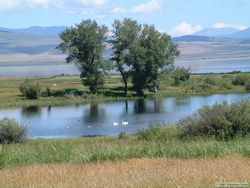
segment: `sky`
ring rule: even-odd
[[[129,17],[136,20],[141,23],[154,24],[159,31],[166,32],[173,36],[179,36],[193,33],[208,27],[220,28],[227,27],[237,28],[242,30],[250,26],[250,0],[114,0],[30,0],[0,0],[0,27],[15,28],[23,28],[33,26],[70,26],[78,23],[82,20],[88,18],[97,20],[98,23],[111,27],[112,23],[114,19],[122,19],[126,17]]]

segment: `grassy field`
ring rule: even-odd
[[[250,146],[250,136],[225,141],[221,141],[210,138],[183,140],[178,137],[179,129],[174,126],[170,127],[164,126],[158,129],[158,132],[152,131],[153,134],[147,139],[141,139],[141,132],[137,135],[124,135],[117,137],[70,138],[66,139],[47,139],[27,140],[22,144],[2,145],[0,151],[0,187],[62,187],[168,187],[214,187],[215,182],[221,181],[230,182],[250,182]]]
[[[62,188],[71,187],[71,188],[84,187],[98,188],[111,187],[117,188],[118,187],[161,187],[168,188],[178,187],[203,188],[214,187],[216,182],[224,181],[225,182],[250,182],[250,158],[239,156],[241,155],[229,155],[231,156],[217,158],[211,157],[191,159],[156,158],[132,159],[124,161],[114,162],[109,161],[92,164],[83,165],[65,164],[51,164],[33,165],[26,167],[0,170],[0,187],[6,188],[10,187],[21,188],[38,188],[42,187],[53,188],[58,187]]]
[[[76,89],[85,93],[84,97],[82,96],[74,96],[68,95],[49,97],[42,97],[38,100],[27,100],[22,97],[18,88],[19,86],[26,78],[14,77],[0,77],[0,107],[10,107],[36,105],[57,105],[64,104],[81,103],[93,101],[114,100],[120,99],[124,99],[123,94],[123,85],[121,81],[121,77],[118,75],[112,75],[110,76],[106,76],[104,86],[97,95],[90,95],[88,89],[82,86],[79,76],[64,76],[42,77],[33,77],[28,79],[30,79],[38,81],[42,87],[42,90],[45,91],[48,86],[51,88],[52,92],[57,92],[64,91],[67,89]],[[228,93],[245,92],[245,86],[238,86],[232,85],[232,81],[238,74],[214,74],[212,75],[192,75],[190,79],[182,83],[178,86],[172,86],[167,83],[167,81],[162,82],[160,91],[158,93],[154,93],[146,91],[146,96],[151,97],[158,96],[156,97],[174,96],[179,97],[191,95],[206,95],[214,93]],[[129,98],[136,98],[134,90],[129,90]],[[216,83],[211,84],[205,83],[204,80],[212,80]],[[250,73],[245,73],[244,76],[250,76]],[[54,82],[57,86],[55,87],[53,86]]]
[[[231,155],[232,154],[241,154],[239,155],[250,157],[250,136],[242,138],[237,138],[227,141],[221,141],[210,138],[183,140],[178,137],[179,131],[177,127],[162,126],[156,132],[152,129],[153,136],[150,136],[149,139],[145,139],[137,135],[132,136],[126,135],[120,136],[120,138],[114,137],[75,138],[61,139],[48,139],[28,140],[21,144],[5,145],[1,145],[0,158],[0,168],[7,168],[19,166],[48,163],[62,163],[81,164],[93,162],[110,160],[114,161],[121,160],[126,160],[131,158],[158,157],[166,157],[188,159],[188,158],[207,157],[213,156],[214,157]]]

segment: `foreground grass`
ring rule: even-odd
[[[7,187],[26,188],[37,187],[35,188],[45,187],[49,188],[56,187],[64,188],[69,187],[92,187],[90,188],[105,187],[165,187],[163,188],[182,187],[193,188],[214,187],[215,183],[220,181],[229,182],[250,182],[250,158],[239,156],[241,155],[231,155],[229,156],[216,158],[211,157],[192,159],[182,159],[162,158],[152,159],[148,158],[140,159],[132,159],[125,161],[112,162],[110,161],[100,163],[80,165],[68,164],[63,164],[33,165],[26,167],[1,170],[0,173],[0,187],[6,188]]]
[[[139,136],[130,136],[126,135],[119,139],[115,137],[76,138],[60,139],[47,139],[29,140],[21,144],[5,145],[1,145],[0,158],[0,168],[7,168],[19,166],[48,163],[60,163],[83,164],[93,162],[110,160],[114,161],[121,160],[126,160],[131,158],[158,157],[180,158],[185,159],[192,158],[213,156],[213,157],[237,154],[244,156],[250,157],[250,136],[242,138],[237,138],[227,141],[220,141],[207,138],[192,140],[183,140],[178,138],[179,133],[177,127],[172,127],[162,126],[158,132],[156,132],[144,139]]]
[[[7,107],[25,106],[38,105],[58,105],[67,104],[82,103],[94,101],[115,100],[120,99],[124,99],[123,94],[123,85],[121,81],[121,77],[118,75],[105,76],[105,84],[103,88],[98,91],[100,92],[96,95],[90,95],[87,88],[83,87],[81,84],[80,78],[77,76],[64,76],[42,77],[33,77],[28,79],[37,80],[41,85],[44,92],[46,87],[50,87],[52,91],[62,91],[66,89],[72,88],[86,93],[85,97],[79,96],[72,96],[42,97],[38,100],[27,100],[22,97],[18,88],[19,86],[26,78],[14,77],[0,77],[0,108]],[[245,86],[235,86],[231,84],[232,80],[238,75],[250,76],[250,73],[240,73],[236,74],[222,74],[200,75],[192,75],[189,81],[187,81],[178,86],[171,86],[164,82],[163,82],[161,86],[161,90],[157,93],[152,93],[147,91],[146,94],[149,97],[177,96],[202,95],[206,95],[214,93],[228,93],[245,92]],[[212,78],[215,82],[212,86],[206,83],[204,84],[202,80],[207,78]],[[128,90],[129,98],[136,98],[134,90]],[[53,86],[54,82],[57,86],[55,87]],[[131,88],[131,83],[129,85]]]

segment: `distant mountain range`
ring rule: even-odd
[[[242,30],[226,27],[228,28],[206,28],[200,31],[193,34],[195,36],[202,36],[213,37],[232,38],[239,39],[246,38],[250,38],[250,28],[244,29],[246,30]]]
[[[43,27],[37,26],[33,26],[28,28],[15,29],[0,27],[0,32],[9,32],[16,33],[29,34],[46,35],[57,35],[59,34],[67,28],[66,26],[57,26]]]
[[[241,30],[236,29],[232,28],[206,28],[202,30],[193,34],[194,35],[199,36],[216,37],[226,37],[241,31]]]
[[[173,38],[177,41],[183,40],[188,41],[200,41],[198,40],[205,41],[210,41],[215,39],[213,38],[221,38],[242,39],[250,39],[250,28],[244,29],[246,30],[241,30],[228,27],[226,28],[206,28],[202,30],[191,35],[183,36]],[[37,26],[33,26],[28,28],[15,29],[0,27],[0,32],[9,32],[13,33],[30,34],[35,35],[33,34],[40,35],[54,35],[54,36],[59,34],[67,28],[66,26],[53,26],[45,27]]]

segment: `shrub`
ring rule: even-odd
[[[41,89],[39,83],[34,81],[29,80],[25,80],[19,87],[20,92],[21,90],[22,95],[26,97],[28,99],[38,99],[40,97],[41,93]]]
[[[225,83],[222,83],[221,87],[227,89],[232,89],[233,87],[231,83],[223,82]]]
[[[243,75],[238,75],[240,76],[236,76],[232,82],[233,85],[240,85],[244,86],[248,80],[249,78],[248,77]]]
[[[219,139],[227,139],[232,138],[236,136],[243,136],[250,133],[250,101],[244,101],[242,102],[235,102],[231,104],[225,102],[222,104],[216,104],[212,106],[205,106],[198,110],[198,112],[189,117],[183,119],[179,121],[178,125],[180,126],[181,132],[181,137],[215,137]]]
[[[24,127],[19,126],[17,122],[14,120],[6,118],[4,118],[4,119],[0,121],[0,144],[21,143],[25,137],[26,133],[26,128]]]
[[[250,91],[250,82],[247,82],[245,85],[245,89],[248,91]]]
[[[174,82],[172,84],[173,86],[177,86],[178,85],[182,82],[188,80],[190,78],[191,70],[190,68],[182,68],[176,67],[171,73],[171,77],[172,77]]]
[[[160,79],[160,83],[161,81],[163,85],[169,85],[176,86],[180,84],[182,82],[187,81],[190,77],[191,73],[191,69],[189,68],[172,67],[165,70],[161,73]]]
[[[209,91],[212,87],[211,85],[203,81],[196,81],[192,80],[194,81],[189,82],[187,86],[189,86],[186,89],[186,93],[194,94],[197,93],[205,92]]]
[[[204,83],[211,85],[216,85],[216,79],[208,76],[204,79]]]

